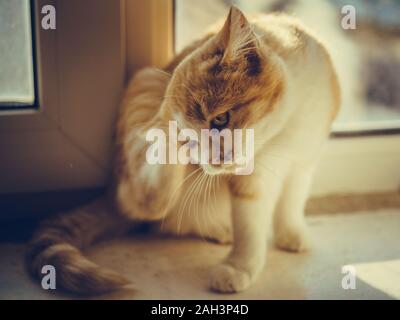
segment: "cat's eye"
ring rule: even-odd
[[[220,129],[221,129],[227,126],[229,122],[230,118],[230,116],[229,112],[226,112],[215,117],[211,122],[211,128]]]

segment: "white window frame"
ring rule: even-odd
[[[38,87],[38,104],[35,109],[0,111],[0,193],[36,192],[41,191],[96,187],[104,185],[108,179],[110,168],[112,135],[116,112],[124,85],[126,73],[125,54],[125,0],[38,0],[34,2],[35,8],[35,33],[37,53],[36,64]],[[56,30],[42,30],[41,25],[41,7],[50,4],[56,8]]]

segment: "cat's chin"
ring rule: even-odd
[[[200,166],[202,167],[202,168],[205,173],[211,176],[224,175],[231,175],[235,173],[236,167],[237,166],[232,165],[228,166],[226,165],[216,166],[208,164],[204,164]]]

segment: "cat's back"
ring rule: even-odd
[[[252,25],[262,43],[271,51],[281,58],[289,75],[292,86],[296,92],[294,95],[298,101],[303,96],[305,100],[309,100],[315,96],[314,100],[325,101],[326,106],[329,110],[329,125],[336,116],[340,107],[341,100],[339,83],[336,72],[329,53],[322,40],[318,37],[316,33],[303,24],[300,20],[285,14],[270,14],[268,15],[256,15],[252,17]]]
[[[299,58],[314,51],[321,54],[326,55],[327,51],[319,38],[299,20],[289,15],[279,13],[277,14],[264,14],[254,15],[251,17],[252,25],[261,42],[284,59]]]

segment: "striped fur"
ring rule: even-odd
[[[111,215],[113,211],[103,198],[76,210],[61,215],[43,223],[35,233],[29,247],[27,258],[27,263],[30,273],[35,277],[43,277],[41,270],[44,265],[50,265],[55,266],[57,286],[69,292],[84,294],[98,294],[110,292],[129,284],[128,280],[115,272],[102,268],[87,259],[81,252],[94,243],[105,238],[126,232],[129,225],[126,220],[116,214]]]

